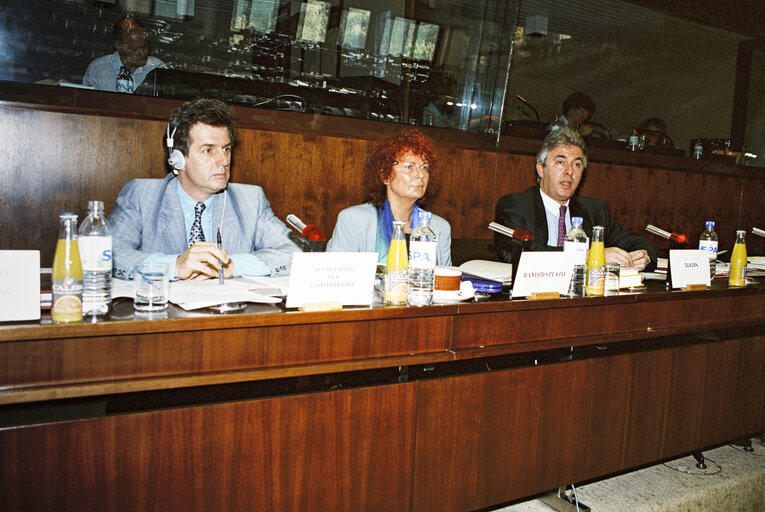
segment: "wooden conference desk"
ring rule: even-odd
[[[765,285],[730,291],[720,284],[708,291],[668,293],[658,289],[637,295],[545,301],[502,301],[416,308],[363,309],[329,313],[284,313],[272,306],[250,306],[250,314],[220,317],[189,315],[173,308],[168,319],[112,321],[91,325],[0,325],[0,462],[0,501],[3,510],[243,510],[462,511],[485,507],[719,444],[765,430]],[[115,316],[131,317],[130,301],[115,305]]]

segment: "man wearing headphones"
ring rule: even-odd
[[[166,155],[173,171],[163,179],[138,179],[129,181],[122,189],[109,216],[109,223],[112,228],[114,276],[123,279],[130,279],[134,266],[146,260],[167,263],[172,271],[170,275],[182,280],[217,278],[222,267],[225,277],[245,275],[285,275],[289,273],[292,253],[301,249],[288,238],[289,230],[272,212],[262,189],[254,185],[229,184],[230,166],[236,121],[232,110],[220,100],[200,99],[184,103],[173,111],[167,129],[165,144]],[[219,249],[216,243],[217,233],[222,235],[224,249]]]

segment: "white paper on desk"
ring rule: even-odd
[[[279,303],[283,299],[252,291],[253,287],[252,283],[241,278],[225,279],[224,285],[220,285],[218,279],[177,281],[170,283],[169,301],[187,310],[197,309],[230,302]]]
[[[344,305],[371,305],[374,288],[374,281],[378,255],[374,252],[332,252],[328,253],[314,252],[301,253],[297,252],[293,255],[286,306],[290,308],[298,308],[307,303],[320,302],[338,302]]]
[[[40,320],[41,316],[40,309],[40,250],[1,250],[0,255],[0,321]]]
[[[671,266],[671,283],[673,288],[682,288],[691,284],[704,284],[708,287],[710,284],[709,260],[706,251],[695,249],[687,249],[681,250],[673,249],[669,251],[669,263]]]
[[[114,278],[112,278],[111,282],[112,286],[111,291],[111,297],[113,300],[121,297],[130,298],[134,298],[135,294],[134,287],[134,282],[131,280],[125,280]]]
[[[283,297],[286,296],[289,286],[289,276],[280,276],[276,277],[264,276],[243,276],[240,278],[244,281],[252,283],[251,291],[267,295]]]
[[[572,254],[563,252],[543,252],[523,252],[520,259],[515,281],[513,285],[512,298],[531,296],[532,293],[557,292],[564,296],[568,291],[574,266],[574,258]]]

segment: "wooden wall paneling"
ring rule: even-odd
[[[1,176],[2,184],[0,231],[7,234],[3,247],[9,249],[41,249],[41,267],[51,267],[58,231],[58,214],[65,211],[77,213],[80,221],[85,217],[88,200],[102,200],[108,214],[122,185],[131,178],[154,177],[164,176],[161,141],[164,124],[154,121],[6,108],[1,108],[0,123],[4,136],[0,141],[0,148],[7,157],[3,159]]]
[[[719,238],[719,250],[728,250],[729,254],[721,258],[728,261],[735,238],[735,230],[745,228],[738,228],[742,195],[743,180],[739,177],[724,176],[711,174],[683,173],[677,172],[679,186],[678,193],[675,197],[675,212],[674,229],[687,235],[689,241],[686,248],[693,249],[698,248],[698,239],[705,226],[705,220],[716,221],[715,229]]]
[[[586,197],[595,197],[603,200],[608,204],[611,214],[615,221],[626,227],[629,231],[647,238],[657,250],[666,249],[666,242],[645,231],[645,226],[649,223],[670,230],[674,214],[674,198],[677,188],[677,173],[668,171],[611,164],[591,163],[586,171],[586,175],[579,189],[579,195]]]
[[[367,146],[367,140],[306,134],[253,130],[239,130],[239,145],[236,159],[235,181],[263,186],[275,214],[283,221],[289,213],[294,213],[305,222],[315,224],[330,236],[338,214],[342,209],[363,202],[366,194],[363,185],[363,170]]]
[[[735,230],[744,228],[747,232],[747,238],[746,236],[748,255],[765,255],[765,238],[753,234],[751,227],[757,227],[761,229],[765,229],[765,174],[762,179],[742,179],[742,205],[737,225],[735,227],[730,225],[730,236],[732,237],[726,246],[720,246],[720,250],[727,249],[731,252],[735,238]]]
[[[71,339],[57,339],[0,343],[0,361],[7,363],[0,370],[0,387],[27,385],[39,386],[56,382],[64,384],[132,379],[159,376],[180,376],[252,369],[259,369],[417,353],[445,353],[449,342],[451,322],[450,316],[382,320],[370,322],[345,322],[326,325],[295,325],[252,328],[212,329],[194,333],[180,332]]]
[[[0,467],[0,498],[6,511],[121,511],[146,510],[311,511],[406,510],[410,509],[413,456],[415,383],[385,386],[125,415],[0,430],[0,452],[5,460]]]
[[[443,217],[451,224],[452,238],[490,238],[488,224],[493,218],[493,205],[490,191],[495,190],[495,181],[497,169],[496,153],[456,148],[439,148],[440,192],[436,198],[432,207],[433,212]]]

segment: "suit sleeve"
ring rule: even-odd
[[[326,252],[360,252],[365,250],[362,244],[365,237],[357,227],[363,223],[362,219],[357,218],[352,209],[346,209],[341,211],[338,215],[334,229],[331,237],[327,244]]]
[[[651,260],[645,270],[648,271],[655,269],[657,259],[655,250],[651,243],[645,238],[639,235],[630,232],[623,226],[615,221],[611,216],[607,205],[603,203],[602,208],[606,221],[602,224],[606,226],[605,243],[605,247],[618,247],[628,252],[639,250],[646,250]]]
[[[532,204],[525,206],[523,201],[518,200],[519,194],[510,194],[501,198],[498,202],[495,209],[495,222],[513,229],[523,229],[530,232],[535,236],[533,224],[534,213]],[[521,248],[520,244],[509,237],[495,232],[494,237],[494,250],[497,260],[511,264],[519,258]],[[529,244],[528,251],[546,251],[546,240],[541,242],[535,239]]]
[[[274,215],[264,194],[261,192],[263,205],[257,219],[255,247],[252,254],[266,264],[269,268],[272,276],[288,275],[291,268],[292,254],[301,250],[289,237],[290,231],[283,222]]]
[[[121,190],[115,202],[109,217],[108,222],[112,232],[113,258],[113,276],[119,279],[130,279],[135,266],[152,254],[141,250],[141,244],[143,229],[140,207],[139,192],[135,180],[130,180]]]

